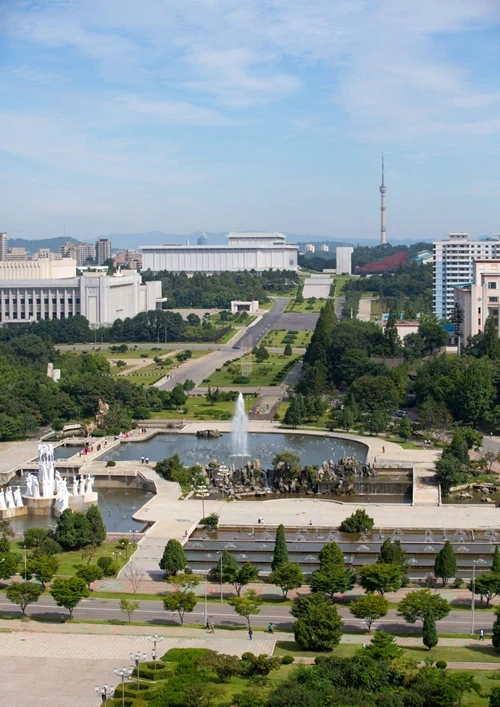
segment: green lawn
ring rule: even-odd
[[[204,397],[189,397],[184,407],[179,410],[166,410],[154,413],[154,417],[160,419],[172,419],[215,420],[226,420],[231,418],[234,413],[235,406],[235,402],[231,401],[223,401],[210,405]],[[255,397],[245,397],[245,408],[248,413],[255,403]]]
[[[285,336],[289,335],[289,330],[284,329],[270,330],[261,342],[261,345],[268,347],[285,347],[287,342],[282,342]],[[312,331],[299,331],[295,336],[293,343],[291,343],[292,349],[299,348],[306,348],[310,341],[313,333]]]
[[[151,348],[134,349],[129,347],[129,349],[123,353],[110,351],[109,348],[97,347],[96,352],[108,358],[125,360],[128,359],[153,358],[156,356],[161,356],[166,355],[168,351],[159,347],[155,349]],[[179,344],[179,349],[183,344]],[[86,352],[76,352],[81,354]]]
[[[382,311],[381,304],[379,300],[372,300],[371,305],[371,318],[378,319],[381,317]]]
[[[279,382],[275,381],[275,377],[291,361],[295,362],[300,359],[297,357],[285,357],[283,354],[271,353],[268,359],[262,363],[257,363],[254,355],[250,354],[228,364],[215,371],[204,384],[214,387],[230,387],[234,385],[241,386],[265,386],[280,385],[281,381]],[[247,377],[247,382],[238,383],[236,379],[241,376]]]
[[[229,320],[227,321],[221,320],[220,313],[210,315],[210,320],[213,325],[222,327],[229,325],[237,329],[248,326],[257,318],[257,315],[252,315],[250,314],[244,319]]]
[[[57,556],[60,562],[58,575],[69,576],[75,574],[79,565],[86,564],[87,560],[82,557],[81,550],[61,553]],[[113,557],[118,568],[121,569],[127,561],[125,551],[117,548],[116,543],[109,543],[105,542],[98,548],[96,553],[91,560],[90,564],[96,564],[98,557],[109,556]],[[131,543],[128,550],[128,558],[135,551],[135,547]]]
[[[440,660],[453,662],[500,663],[500,653],[490,645],[464,646],[438,646],[429,651],[422,645],[420,646],[408,646],[403,648],[406,655],[419,662],[429,657],[435,661]],[[288,655],[314,658],[319,655],[329,655],[324,652],[310,652],[303,649],[294,641],[277,641],[274,652],[274,656],[281,656]],[[362,647],[361,643],[342,643],[330,653],[340,657],[352,656],[356,651]],[[366,634],[368,644],[371,635]]]
[[[344,288],[345,284],[350,280],[360,276],[337,275],[333,278],[336,284],[336,288],[335,297],[343,297]]]
[[[303,313],[319,313],[326,302],[328,298],[311,298],[315,300],[309,304],[309,300],[305,299],[303,303],[297,304],[294,298],[290,300],[284,310],[284,312]]]

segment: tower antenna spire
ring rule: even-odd
[[[384,164],[384,156],[382,155],[381,185],[379,189],[381,196],[381,204],[380,209],[381,215],[381,219],[380,240],[381,244],[386,244],[386,215],[385,200],[385,196],[387,189],[385,185]]]

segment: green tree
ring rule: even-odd
[[[305,578],[298,563],[286,562],[278,566],[276,570],[272,571],[269,576],[269,581],[273,584],[281,588],[284,600],[286,600],[289,591],[293,589],[299,588],[303,585]]]
[[[500,687],[493,687],[490,694],[489,701],[489,707],[500,707]]]
[[[444,496],[448,495],[451,488],[462,483],[465,478],[464,468],[461,462],[453,455],[444,453],[442,457],[436,461],[435,465],[437,482],[441,485],[441,489]]]
[[[90,544],[99,545],[106,539],[107,531],[100,511],[97,505],[94,504],[87,510],[86,515],[90,528],[90,532],[89,536]]]
[[[290,452],[282,452],[275,455],[272,461],[273,467],[275,470],[283,472],[287,479],[290,480],[294,478],[301,470],[300,458],[296,455]]]
[[[437,633],[436,624],[433,613],[429,612],[430,613],[426,614],[423,621],[422,638],[424,645],[430,650],[438,644],[438,635]]]
[[[238,568],[236,572],[232,573],[228,581],[232,584],[236,592],[237,596],[241,596],[241,591],[243,587],[257,580],[259,573],[256,567],[251,562],[247,562]]]
[[[393,592],[398,590],[401,585],[401,569],[398,565],[386,564],[376,564],[372,565],[365,565],[359,568],[359,583],[367,593],[377,592],[382,596],[387,592]]]
[[[354,423],[354,415],[351,407],[345,406],[342,411],[340,419],[340,423],[343,429],[347,431],[353,427]]]
[[[22,616],[25,617],[26,613],[26,609],[29,604],[36,603],[43,592],[43,590],[41,586],[35,583],[27,581],[23,581],[21,582],[14,582],[7,587],[6,592],[7,599],[21,608]]]
[[[496,649],[500,651],[500,607],[495,607],[494,611],[496,615],[496,618],[493,625],[492,636],[492,644]]]
[[[407,568],[407,557],[400,540],[391,541],[393,540],[391,538],[387,538],[382,545],[377,560],[377,564],[394,564],[400,566],[402,573],[405,573]]]
[[[29,528],[24,531],[24,544],[27,548],[34,549],[39,549],[43,541],[49,537],[49,529],[41,527],[40,528],[34,527],[36,528]]]
[[[371,412],[377,411],[381,412],[390,413],[396,409],[399,403],[399,394],[396,386],[389,376],[362,376],[352,383],[350,392],[353,398],[359,405],[362,411]]]
[[[474,593],[480,595],[481,604],[483,604],[486,598],[486,607],[488,608],[492,599],[500,594],[500,574],[493,573],[485,573],[476,577],[474,583]],[[472,593],[472,581],[469,585],[469,589]]]
[[[456,561],[456,556],[450,541],[447,540],[443,548],[438,553],[435,559],[434,571],[436,576],[442,579],[443,587],[446,586],[449,579],[455,577],[457,568]]]
[[[372,638],[370,644],[363,650],[374,659],[389,662],[403,657],[404,653],[403,649],[397,645],[395,636],[382,630],[377,630]]]
[[[246,618],[249,630],[251,628],[250,617],[260,613],[260,608],[263,603],[263,599],[259,596],[255,590],[250,589],[241,596],[232,597],[228,600],[228,604],[233,607],[233,608],[238,615]]]
[[[50,593],[57,605],[68,609],[70,620],[73,618],[73,611],[82,599],[89,596],[89,591],[84,580],[78,577],[62,578],[58,577],[52,583],[50,589]]]
[[[355,601],[352,601],[349,605],[349,610],[355,618],[364,620],[366,622],[369,633],[374,622],[387,615],[389,605],[388,601],[381,596],[377,596],[372,594],[368,594]]]
[[[324,599],[320,601],[309,602],[305,605],[305,609],[300,617],[295,621],[294,628],[294,634],[296,642],[304,649],[314,651],[330,650],[339,644],[342,634],[343,624],[336,608],[332,603]]]
[[[10,552],[5,553],[0,553],[0,579],[8,580],[17,573],[20,562],[20,559],[18,554]]]
[[[219,683],[225,683],[232,677],[240,673],[240,661],[236,656],[214,653],[210,653],[201,659],[199,666],[205,668],[216,674]]]
[[[292,356],[293,352],[291,345],[288,343],[287,343],[284,349],[284,355],[288,357],[291,356]]]
[[[263,362],[269,358],[269,353],[267,349],[263,346],[261,345],[258,349],[255,355],[255,359],[258,364]]]
[[[167,595],[163,600],[164,607],[166,611],[176,611],[179,616],[181,626],[183,625],[185,612],[191,613],[195,607],[197,602],[197,598],[195,593],[191,591],[183,591],[177,590]]]
[[[319,565],[320,569],[323,570],[330,566],[343,568],[345,563],[343,551],[340,548],[335,542],[327,542],[321,549],[318,555]]]
[[[84,580],[89,590],[90,590],[91,584],[95,581],[102,579],[103,575],[103,570],[99,566],[95,565],[87,565],[79,568],[76,573],[76,576]]]
[[[410,438],[412,433],[411,428],[410,421],[407,415],[404,415],[401,419],[399,425],[398,433],[400,437],[406,441]]]
[[[314,571],[311,576],[310,583],[311,591],[326,594],[332,600],[335,594],[343,594],[351,590],[355,583],[356,577],[354,572],[341,566],[327,565],[323,569],[319,569]]]
[[[431,398],[425,400],[419,408],[418,416],[418,420],[423,430],[430,431],[437,430],[435,431],[441,432],[450,428],[452,420],[451,416],[444,403]]]
[[[220,559],[217,562],[210,570],[209,574],[211,581],[216,582],[231,583],[231,582],[237,574],[239,570],[238,562],[234,556],[230,554],[228,550],[223,549]],[[221,575],[221,569],[222,571],[222,578]]]
[[[162,557],[159,564],[160,568],[168,575],[176,575],[177,571],[183,571],[187,564],[187,560],[183,549],[180,543],[174,539],[170,539],[167,543]]]
[[[413,624],[419,621],[423,621],[428,614],[432,613],[435,620],[440,620],[449,614],[451,607],[447,600],[437,594],[433,594],[427,589],[423,590],[418,590],[409,592],[406,597],[399,602],[398,607],[398,615],[403,617],[407,623]]]
[[[301,393],[297,393],[291,400],[284,417],[283,424],[295,427],[299,426],[304,423],[306,416],[305,400]]]
[[[10,551],[10,547],[9,540],[15,536],[15,533],[9,520],[5,519],[0,521],[0,553],[7,553]]]
[[[492,573],[500,575],[500,547],[496,544],[495,548],[492,565],[491,570]]]
[[[64,510],[57,520],[54,538],[64,550],[70,550],[76,547],[76,534],[74,524],[74,515],[72,510],[68,508],[69,509]]]
[[[59,568],[59,561],[56,557],[43,554],[37,554],[28,561],[27,566],[27,574],[29,578],[34,577],[41,585],[44,592],[47,584],[50,583],[56,574]]]
[[[388,421],[387,415],[383,412],[375,410],[367,416],[367,426],[370,433],[376,435],[385,431],[387,427]]]
[[[358,509],[342,522],[339,527],[340,531],[350,533],[363,533],[372,530],[375,521],[368,515],[364,509]]]
[[[277,529],[272,562],[271,566],[273,572],[289,562],[288,552],[284,527],[281,523]]]
[[[122,598],[120,602],[120,608],[121,612],[127,614],[128,618],[128,621],[130,624],[132,615],[139,607],[139,601],[126,598]]]

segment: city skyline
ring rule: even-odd
[[[498,197],[500,193],[498,154],[500,85],[496,73],[500,8],[493,0],[412,3],[376,0],[333,4],[325,0],[259,3],[205,2],[137,3],[113,0],[42,0],[38,2],[13,2],[1,11],[3,105],[0,111],[2,176],[0,229],[13,238],[46,238],[67,234],[88,242],[106,234],[154,231],[175,232],[260,230],[323,235],[331,239],[376,240],[380,237],[380,154],[384,152],[390,193],[388,241],[432,240],[456,229],[480,235],[499,232]]]

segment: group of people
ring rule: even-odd
[[[144,464],[149,464],[149,458],[147,457],[141,456],[141,463]]]
[[[215,632],[215,626],[214,622],[207,619],[205,628],[209,633],[214,634]],[[274,634],[274,627],[272,622],[270,622],[266,631],[270,634]],[[253,631],[251,627],[248,630],[249,640],[253,640]]]

